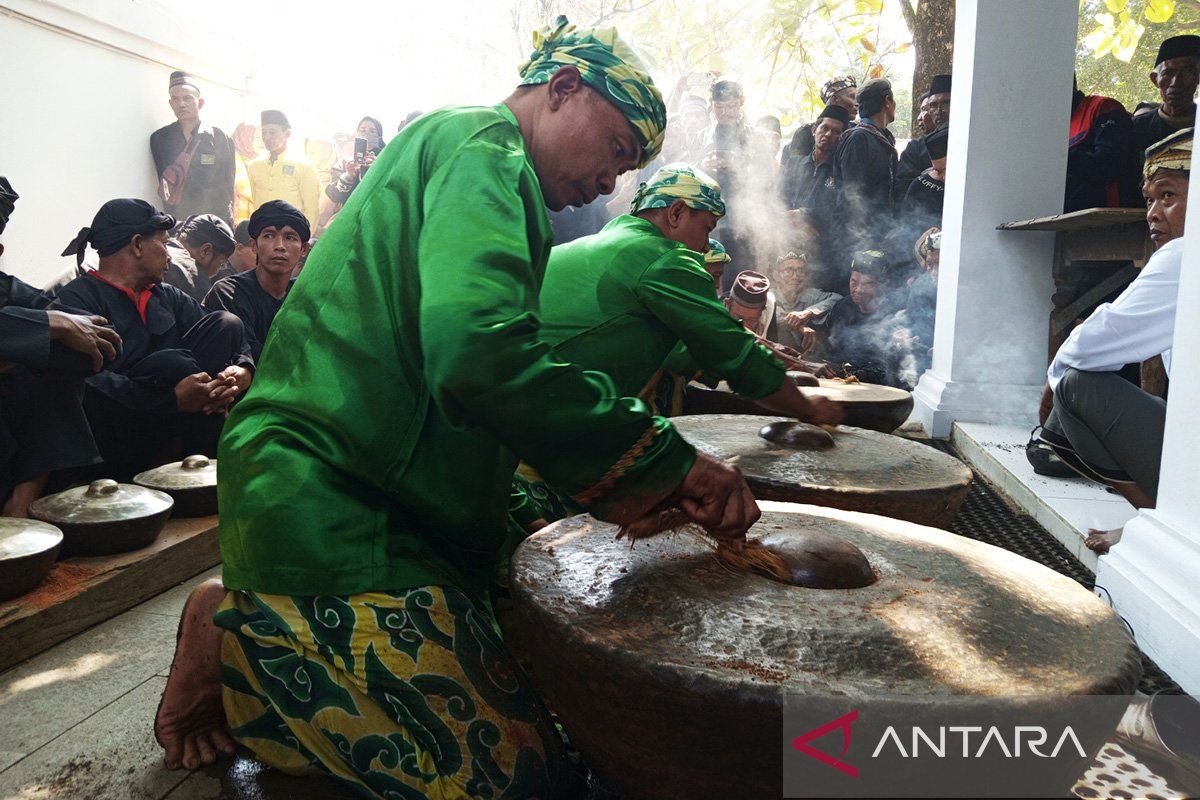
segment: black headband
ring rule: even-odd
[[[116,253],[128,244],[134,236],[143,235],[171,229],[176,223],[172,216],[160,212],[150,204],[140,199],[114,199],[105,203],[96,214],[90,227],[81,228],[76,236],[63,252],[62,256],[76,255],[77,266],[82,264],[87,245],[91,244],[102,258]]]
[[[265,228],[272,227],[279,229],[285,226],[290,226],[299,234],[304,242],[308,241],[311,236],[311,230],[308,220],[301,211],[294,206],[282,200],[273,200],[265,203],[250,216],[248,230],[251,238],[256,239]]]

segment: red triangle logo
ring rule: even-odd
[[[846,754],[850,745],[852,732],[851,726],[858,718],[859,711],[856,709],[848,713],[796,737],[791,743],[794,749],[850,776],[857,779],[859,775],[857,768],[839,759]],[[836,730],[841,730],[843,742],[839,757],[835,757],[813,747],[809,743]]]

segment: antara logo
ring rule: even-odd
[[[1038,749],[1047,743],[1049,734],[1045,727],[1037,726],[1016,726],[1007,740],[998,727],[992,726],[986,729],[980,726],[943,726],[938,728],[936,740],[928,735],[924,729],[914,726],[911,731],[910,749],[906,751],[903,743],[894,726],[889,726],[881,737],[871,757],[876,759],[890,742],[901,757],[914,759],[920,755],[921,742],[934,757],[947,758],[947,736],[961,738],[961,758],[981,758],[991,748],[1009,758],[1021,757],[1023,741],[1031,755],[1043,758],[1056,758],[1068,741],[1081,758],[1087,758],[1086,753],[1071,726],[1066,726],[1059,737],[1052,752],[1045,753]],[[971,748],[972,734],[980,736],[977,748]],[[956,754],[951,750],[951,758]]]
[[[1048,753],[1041,749],[1051,739],[1048,730],[1041,726],[1015,726],[1007,738],[997,726],[940,726],[933,737],[919,726],[912,727],[908,750],[895,726],[887,726],[870,756],[873,760],[890,748],[903,758],[917,758],[924,754],[922,750],[936,758],[957,757],[957,748],[951,750],[955,738],[961,740],[961,758],[982,758],[991,749],[1007,758],[1022,757],[1022,744],[1029,754],[1042,758],[1055,758],[1068,745],[1082,758],[1088,757],[1071,726],[1066,726],[1057,739],[1052,751]],[[858,720],[860,710],[856,709],[792,739],[792,748],[853,778],[859,778],[859,769],[842,760],[850,748],[853,723]],[[835,731],[842,733],[842,748],[836,757],[814,747],[811,743]]]
[[[792,742],[792,747],[798,751],[803,753],[854,778],[859,778],[858,768],[840,760],[840,756],[844,756],[850,746],[852,731],[851,725],[858,719],[859,711],[856,709],[844,715],[809,731],[795,738]],[[835,730],[841,729],[843,742],[839,758],[834,757],[811,746],[809,742],[822,737]]]

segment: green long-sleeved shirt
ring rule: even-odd
[[[755,399],[778,391],[786,368],[733,319],[718,299],[711,277],[704,269],[701,255],[664,236],[652,222],[626,214],[610,221],[601,232],[553,248],[540,295],[544,337],[565,358],[588,369],[601,370],[612,376],[619,393],[636,396],[681,341],[697,367],[727,380],[736,392]]]
[[[491,108],[449,108],[426,116],[406,128],[382,153],[311,255],[273,324],[251,389],[230,415],[219,450],[223,578],[227,587],[290,595],[343,594],[426,585],[457,585],[480,598],[503,542],[511,476],[519,456],[577,498],[588,498],[600,512],[630,491],[667,491],[680,483],[696,456],[665,420],[652,419],[641,402],[620,396],[609,377],[571,365],[541,339],[537,294],[550,249],[551,231],[540,187],[512,113],[502,105]]]

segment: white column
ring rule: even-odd
[[[1141,648],[1190,694],[1200,694],[1200,493],[1195,483],[1200,471],[1200,427],[1196,421],[1200,409],[1200,282],[1200,187],[1190,197],[1186,226],[1187,233],[1176,317],[1172,369],[1156,510],[1145,510],[1125,526],[1122,540],[1098,560],[1097,583],[1108,591],[1117,610],[1130,622]],[[1200,158],[1193,154],[1192,176],[1200,176]]]
[[[954,421],[984,421],[1034,424],[1040,391],[1045,383],[1048,321],[1051,309],[1053,233],[997,232],[999,223],[1061,213],[1063,201],[1069,119],[1079,6],[1076,0],[959,0],[956,9],[952,110],[933,362],[914,392],[917,417],[932,436],[947,437]]]

